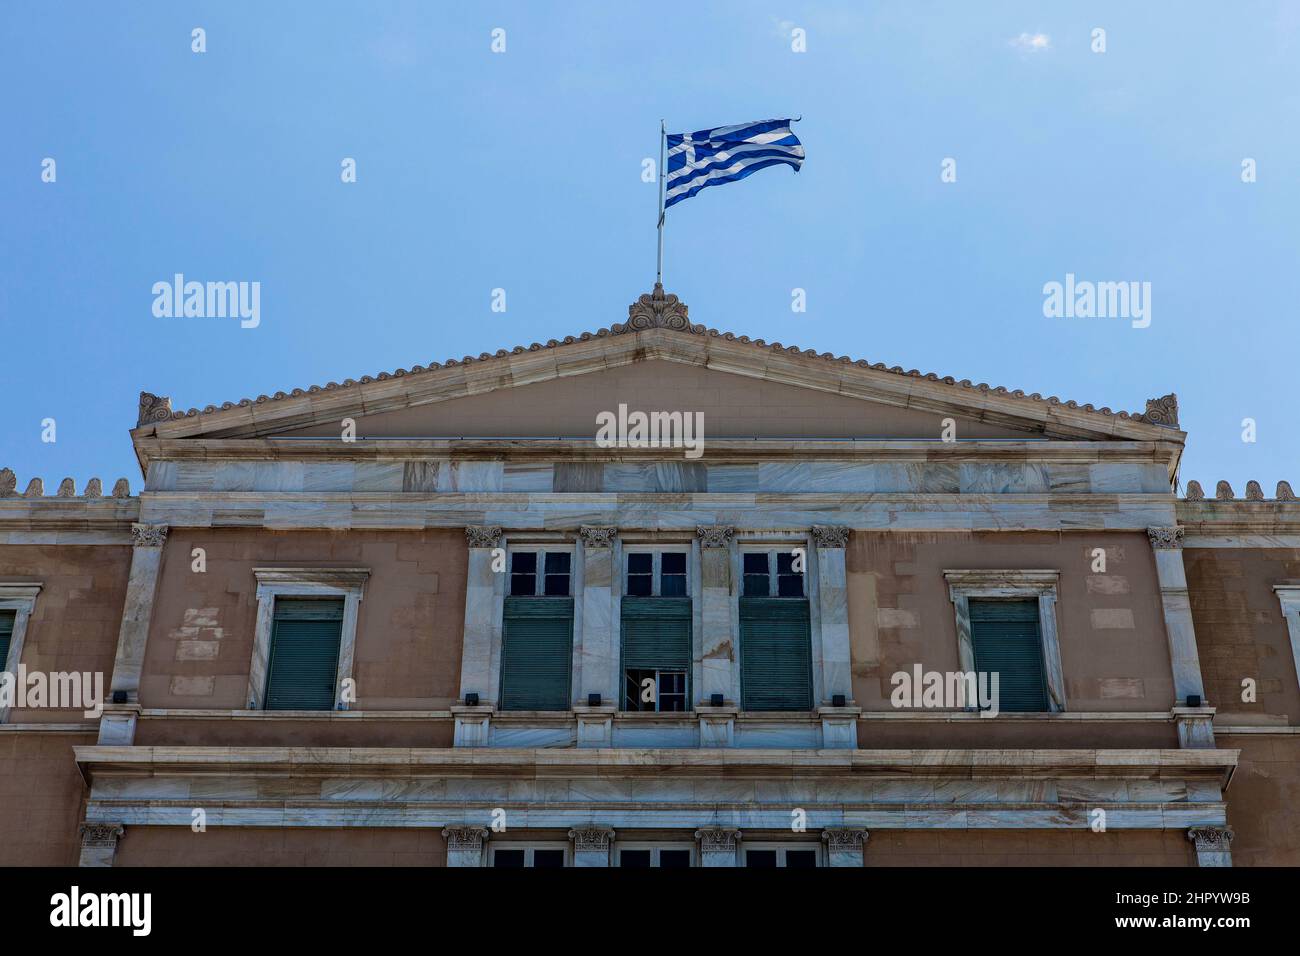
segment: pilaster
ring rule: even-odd
[[[108,700],[123,703],[137,703],[140,681],[164,547],[168,531],[168,525],[132,523],[131,528],[133,546],[132,559]],[[130,735],[133,740],[134,726],[131,722]]]
[[[852,701],[850,642],[847,614],[848,600],[845,555],[850,528],[814,525],[810,532],[816,548],[816,569],[820,630],[821,666],[824,702],[830,704],[836,695],[842,695],[845,702]]]
[[[580,530],[582,570],[581,607],[581,632],[578,636],[580,655],[578,702],[586,704],[592,694],[599,694],[602,704],[617,704],[619,699],[617,676],[619,652],[613,618],[613,590],[617,581],[614,566],[614,543],[618,530],[613,527],[582,526]]]
[[[727,828],[704,828],[694,832],[700,848],[699,859],[701,867],[737,867],[738,844],[742,835],[740,831]]]
[[[447,843],[447,867],[482,867],[484,863],[484,850],[489,831],[485,828],[472,826],[451,826],[441,831]]]
[[[1154,555],[1169,648],[1177,708],[1198,708],[1205,704],[1205,696],[1191,611],[1182,552],[1183,532],[1182,527],[1149,527],[1147,531]],[[1180,727],[1180,737],[1201,735],[1185,735]],[[1214,746],[1211,734],[1209,746]]]
[[[707,704],[715,694],[720,694],[725,703],[733,704],[738,697],[733,682],[735,663],[731,597],[732,575],[731,571],[734,528],[727,526],[697,527],[701,547],[702,665],[702,680],[697,699]]]
[[[1232,867],[1231,844],[1234,837],[1233,829],[1226,826],[1191,827],[1187,832],[1187,837],[1195,845],[1198,867]]]
[[[112,823],[83,823],[80,827],[80,848],[79,867],[113,867],[118,841],[125,831],[124,825]]]
[[[465,528],[469,549],[464,617],[460,698],[463,703],[466,694],[477,694],[480,704],[496,703],[498,691],[497,670],[499,666],[502,620],[502,603],[505,592],[506,569],[503,555],[498,555],[500,571],[493,569],[494,550],[503,547],[502,528],[493,526],[471,526]]]
[[[591,825],[568,830],[568,837],[573,843],[573,867],[610,867],[610,851],[615,832],[612,828],[598,825]]]
[[[822,838],[826,845],[827,855],[827,867],[864,867],[864,848],[869,835],[866,829],[838,828],[823,829]]]

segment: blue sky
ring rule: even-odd
[[[0,84],[5,100],[0,173],[0,463],[53,489],[62,476],[140,479],[128,438],[140,389],[171,396],[176,408],[203,406],[593,330],[617,322],[654,277],[656,186],[641,182],[641,159],[656,154],[660,116],[676,131],[794,115],[808,158],[798,175],[781,166],[703,193],[669,211],[664,282],[689,304],[694,322],[759,338],[1140,412],[1148,398],[1176,390],[1190,437],[1181,476],[1211,482],[1300,481],[1295,402],[1300,336],[1300,3],[474,3],[223,3],[5,3],[0,10]],[[235,319],[155,318],[151,286],[179,272],[195,279],[260,281],[261,325],[243,330]],[[1043,317],[1043,283],[1079,279],[1151,282],[1151,323]],[[342,158],[357,159],[357,183],[340,182]],[[206,29],[207,53],[191,52],[192,28]],[[806,289],[807,312],[791,312],[791,289]],[[492,289],[506,289],[507,312],[490,311]],[[491,30],[505,29],[506,53],[491,53]],[[957,182],[939,181],[946,157],[957,160]],[[1241,182],[1242,159],[1256,160],[1257,182]],[[56,159],[57,181],[41,182],[43,158]],[[806,30],[806,53],[790,50],[794,27]],[[1090,50],[1095,27],[1106,29],[1106,53]],[[1256,420],[1257,442],[1242,441],[1242,419]],[[56,419],[56,442],[41,441],[44,418]]]

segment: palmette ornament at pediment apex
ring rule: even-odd
[[[692,325],[689,320],[687,306],[674,294],[666,294],[661,283],[656,282],[652,293],[641,295],[629,308],[628,323],[613,325],[610,330],[612,334],[623,334],[655,328],[665,328],[703,336],[706,332],[704,325]]]

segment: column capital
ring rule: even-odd
[[[707,549],[721,549],[728,548],[734,535],[734,526],[697,526],[697,535],[700,539],[701,547]]]
[[[82,823],[79,829],[81,847],[115,848],[119,839],[124,833],[125,825],[114,823]]]
[[[449,826],[441,831],[442,836],[446,839],[448,851],[481,851],[490,831],[485,828],[476,826]]]
[[[841,526],[812,525],[811,532],[816,548],[827,548],[842,549],[846,547],[850,531],[849,527]]]
[[[579,535],[587,548],[608,548],[612,546],[617,536],[617,527],[612,527],[582,525],[579,529]]]
[[[166,524],[150,524],[132,523],[131,528],[132,542],[134,547],[149,548],[160,548],[164,545],[169,529]]]
[[[1234,838],[1234,832],[1230,826],[1203,826],[1189,828],[1186,834],[1188,839],[1194,843],[1197,852],[1229,852]]]
[[[741,831],[728,828],[704,828],[694,832],[695,839],[700,842],[702,852],[706,853],[715,852],[734,852],[736,844],[742,837]]]
[[[468,542],[469,548],[497,548],[503,533],[501,526],[466,526],[465,531]]]
[[[827,828],[822,831],[822,840],[827,843],[829,850],[834,851],[862,850],[869,837],[869,832],[865,829],[841,828]]]
[[[1152,548],[1156,550],[1174,550],[1182,548],[1184,533],[1183,527],[1148,527],[1147,532]]]
[[[575,852],[595,851],[600,852],[607,852],[615,835],[613,828],[601,825],[589,825],[568,830],[568,837],[574,844]]]

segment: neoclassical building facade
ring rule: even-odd
[[[1133,414],[767,343],[692,325],[685,306],[658,287],[632,304],[627,322],[577,337],[183,412],[144,392],[132,438],[144,485],[27,487],[0,471],[0,645],[8,672],[104,674],[103,713],[41,705],[0,708],[0,862],[7,864],[553,866],[1187,865],[1300,864],[1300,824],[1291,799],[1300,783],[1300,505],[1284,482],[1271,500],[1259,489],[1174,492],[1184,440],[1172,394]],[[616,441],[597,440],[601,415],[620,418]],[[676,440],[685,421],[697,421],[697,448]]]

